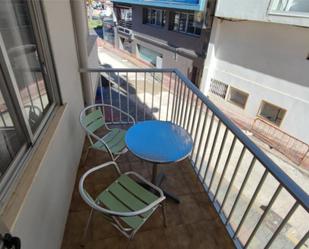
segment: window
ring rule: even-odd
[[[138,52],[138,56],[143,60],[153,65],[153,66],[157,66],[158,59],[162,58],[162,55],[158,53],[157,52],[147,48],[138,44],[137,47]]]
[[[165,25],[165,11],[163,10],[158,9],[144,8],[144,18],[143,23],[145,24],[149,24],[162,27]]]
[[[242,108],[245,108],[249,95],[249,94],[239,90],[231,86],[229,90],[228,101]]]
[[[227,93],[228,85],[220,81],[215,79],[211,79],[210,90],[210,92],[224,99],[225,99]]]
[[[42,30],[44,23],[42,16],[42,12],[36,13],[40,8],[39,4],[35,2],[30,3],[26,0],[2,0],[0,12],[1,19],[0,24],[0,159],[0,188],[2,189],[7,187],[20,168],[20,163],[37,139],[53,109],[58,99],[56,94],[57,90],[56,82],[51,59],[50,49],[46,49],[48,46],[46,31]],[[34,9],[36,14],[34,19],[31,14]],[[0,199],[4,198],[1,191]]]
[[[309,1],[307,0],[274,0],[272,4],[272,9],[273,11],[289,13],[304,13],[309,14]]]
[[[278,126],[280,126],[284,117],[286,113],[286,110],[272,104],[262,101],[258,115],[270,122]]]
[[[202,30],[203,22],[202,13],[200,12],[192,13],[176,12],[172,12],[170,18],[170,22],[169,29],[173,31],[179,32],[196,35],[200,35]]]

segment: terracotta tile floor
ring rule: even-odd
[[[200,248],[215,249],[222,248],[226,249],[230,248],[234,248],[233,244],[219,219],[208,198],[207,194],[203,192],[202,186],[198,182],[188,160],[175,164],[161,165],[160,170],[164,171],[167,176],[162,186],[180,196],[181,204],[176,204],[169,200],[167,202],[167,228],[164,228],[161,209],[158,209],[154,214],[137,233],[132,241],[129,244],[127,239],[102,217],[101,213],[95,212],[85,245],[85,249],[123,249],[125,248],[134,249],[163,248],[170,249],[188,248],[193,249]],[[81,163],[78,172],[65,231],[63,242],[62,249],[73,249],[81,247],[83,231],[89,214],[90,209],[79,196],[78,187],[78,183],[81,176],[84,172],[92,166],[108,161],[109,159],[106,153],[95,151],[90,151],[85,163]],[[118,161],[121,171],[135,170],[148,179],[151,179],[151,164],[142,161],[128,152],[120,157]],[[115,179],[116,175],[112,168],[107,168],[98,174],[91,176],[88,182],[86,182],[87,188],[91,193],[91,195],[95,195],[105,188]]]

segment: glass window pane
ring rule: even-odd
[[[195,33],[195,26],[194,19],[194,15],[189,15],[188,24],[187,32],[189,33],[193,33],[191,34]]]
[[[3,97],[1,90],[0,91],[0,159],[1,157],[0,164],[0,180],[22,147],[26,142],[25,138],[23,134],[17,127],[12,118],[12,114],[7,105]],[[0,82],[0,84],[4,84],[4,82]]]
[[[180,12],[179,25],[179,31],[184,32],[186,32],[186,28],[187,14],[181,13]]]
[[[309,13],[309,1],[307,0],[276,0],[274,3],[274,9],[278,11],[291,12],[302,12]]]
[[[28,11],[26,0],[13,1],[7,0],[2,0],[0,14],[6,20],[7,26],[0,26],[0,31],[4,41],[5,45],[20,93],[21,98],[32,130],[34,133],[36,131],[51,103],[51,98],[50,94],[47,90],[47,82],[44,73],[42,64],[34,34],[33,28],[30,20],[29,9]]]

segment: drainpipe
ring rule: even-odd
[[[76,48],[78,56],[79,62],[79,68],[88,68],[88,40],[89,34],[87,20],[87,11],[86,4],[84,0],[70,0],[71,7],[72,13],[72,19],[75,36],[76,44]],[[82,83],[82,87],[85,106],[90,105],[94,103],[94,94],[92,90],[92,82],[90,73],[82,73],[81,75]]]

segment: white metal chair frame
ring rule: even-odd
[[[145,213],[151,210],[154,212],[159,206],[162,208],[164,221],[164,226],[166,226],[166,219],[165,215],[164,204],[162,203],[165,199],[164,193],[161,189],[145,179],[145,178],[135,172],[131,171],[124,173],[126,175],[132,175],[136,177],[139,181],[148,186],[159,193],[159,198],[147,206],[137,211],[127,212],[122,212],[114,211],[101,207],[99,201],[94,201],[84,189],[84,184],[85,180],[88,176],[94,172],[104,168],[108,166],[113,165],[115,168],[119,176],[121,176],[120,170],[116,162],[111,161],[98,166],[92,168],[85,173],[81,178],[79,184],[79,191],[82,198],[91,208],[91,211],[87,223],[84,234],[84,239],[86,238],[88,229],[92,218],[93,211],[95,210],[101,212],[110,219],[112,225],[128,238],[130,241],[136,233],[144,223],[144,222],[138,227],[136,229],[125,227],[122,225],[117,217],[128,217],[137,216]]]
[[[109,128],[107,124],[114,124],[110,122],[109,123],[105,121],[105,112],[104,107],[111,107],[109,108],[114,109],[118,112],[127,116],[131,121],[132,122],[120,122],[120,124],[126,124],[130,123],[135,124],[135,120],[131,115],[120,109],[114,106],[107,104],[93,104],[95,105],[86,106],[88,107],[84,108],[80,114],[80,123],[83,128],[86,132],[89,140],[91,144],[92,145],[88,147],[86,152],[85,159],[86,160],[90,149],[96,149],[92,146],[94,145],[93,138],[98,141],[99,141],[103,144],[106,149],[112,160],[112,161],[116,161],[120,155],[126,153],[128,149],[125,149],[118,154],[113,154],[108,146],[105,142],[104,139],[107,134],[101,138],[94,133],[88,130],[86,126],[84,125],[82,121],[83,119],[86,115],[86,113],[89,109],[96,108],[100,107],[102,111],[102,117],[104,120],[104,125],[107,130],[110,131],[113,129]],[[119,124],[119,122],[115,122],[115,124]]]

